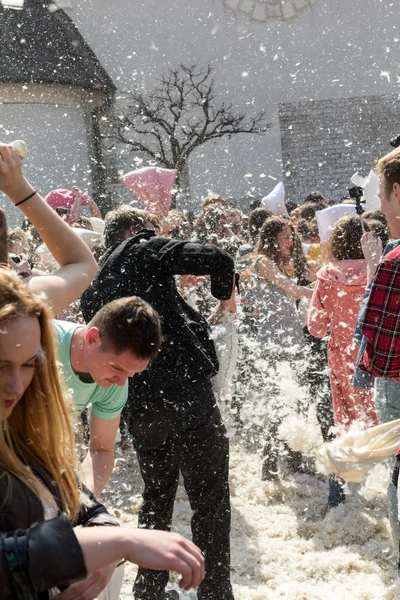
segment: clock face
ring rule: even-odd
[[[297,14],[305,9],[312,7],[319,0],[224,0],[225,5],[233,10],[242,12],[249,15],[254,21],[266,21],[270,19],[276,19],[288,20],[294,18]]]

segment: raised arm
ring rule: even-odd
[[[75,199],[71,207],[69,217],[66,221],[71,224],[75,223],[81,215],[82,211],[82,207],[86,204],[89,208],[91,217],[96,217],[102,219],[101,211],[94,200],[88,195],[85,201],[83,192],[78,188],[74,186],[72,190],[75,194]]]
[[[381,239],[377,236],[371,231],[364,233],[361,238],[361,245],[364,256],[367,262],[367,280],[369,284],[374,276],[377,267],[380,261],[383,252],[382,243]]]
[[[89,196],[88,197],[88,205],[90,212],[90,216],[102,219],[102,214],[98,206],[94,200]]]
[[[29,281],[29,287],[36,293],[44,293],[54,314],[57,314],[66,308],[81,295],[96,275],[97,266],[90,250],[86,245],[74,232],[44,201],[24,177],[20,159],[12,147],[1,145],[0,150],[0,188],[23,213],[38,231],[60,267],[53,275],[37,276]]]
[[[300,286],[294,283],[291,279],[281,272],[277,265],[267,257],[263,256],[257,261],[258,275],[261,279],[268,280],[282,290],[288,295],[295,299],[300,299],[304,297],[311,298],[312,294],[311,288],[304,286]]]
[[[213,245],[173,240],[159,237],[154,240],[154,250],[158,250],[157,255],[164,272],[174,275],[195,275],[199,276],[206,275],[210,276],[211,282],[211,292],[213,296],[220,300],[229,300],[232,295],[232,285],[234,274],[234,261],[227,252]]]

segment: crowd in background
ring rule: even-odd
[[[162,218],[132,205],[120,205],[103,215],[94,201],[87,195],[75,189],[50,191],[45,200],[76,232],[91,250],[101,270],[125,241],[145,230],[158,237],[216,247],[233,259],[236,272],[236,313],[227,312],[222,320],[225,325],[219,357],[220,367],[227,374],[223,385],[214,389],[230,435],[260,455],[260,478],[272,481],[298,473],[315,474],[315,466],[309,456],[290,445],[285,429],[296,429],[298,419],[314,414],[319,424],[323,441],[327,442],[347,431],[355,422],[365,428],[381,423],[371,383],[360,382],[360,350],[354,335],[359,324],[368,344],[368,327],[358,317],[384,250],[397,235],[381,211],[351,210],[332,224],[326,241],[322,243],[317,214],[332,205],[320,192],[312,191],[300,206],[286,205],[285,210],[276,215],[259,201],[253,201],[248,215],[218,194],[205,196],[199,215],[172,209]],[[2,213],[1,259],[25,281],[53,272],[55,259],[27,218],[21,227],[7,232],[5,214]],[[181,297],[207,320],[211,329],[222,326],[218,304],[212,292],[212,273],[175,270],[176,286]],[[332,473],[328,478],[327,505],[333,509],[345,501],[344,481]],[[132,404],[129,400],[122,414],[120,429],[122,450],[131,447]],[[57,315],[60,319],[84,324],[78,300]],[[344,198],[342,204],[349,207],[358,203],[353,198]]]
[[[289,471],[308,472],[314,468],[278,436],[279,426],[289,413],[306,413],[310,405],[314,405],[324,441],[332,439],[335,431],[348,427],[355,420],[376,424],[372,391],[357,388],[352,385],[357,347],[352,340],[358,312],[367,281],[367,265],[362,248],[362,237],[369,230],[381,240],[383,248],[388,243],[390,234],[384,215],[379,211],[344,217],[335,225],[326,244],[321,248],[316,213],[329,205],[320,192],[310,192],[303,204],[280,216],[274,214],[259,201],[253,200],[248,216],[217,194],[207,195],[202,202],[202,210],[196,215],[172,208],[164,219],[130,205],[121,205],[108,212],[99,227],[101,213],[94,201],[85,194],[80,193],[81,208],[70,214],[75,190],[53,190],[46,199],[78,232],[91,231],[93,236],[83,236],[100,264],[104,253],[121,241],[112,229],[131,226],[139,217],[160,236],[215,245],[229,253],[235,261],[240,280],[236,325],[239,341],[239,357],[234,374],[225,417],[232,422],[238,436],[245,430],[245,437],[253,441],[253,448],[263,447],[262,478],[271,480],[282,475],[282,455]],[[22,228],[8,231],[9,265],[24,278],[49,270],[52,265],[46,257],[46,250],[36,231],[25,221]],[[211,317],[216,302],[211,294],[208,278],[181,274],[176,282],[181,295],[207,318]],[[282,388],[285,365],[299,391],[291,406]],[[345,499],[341,488],[332,477],[329,506],[334,506]],[[61,319],[83,322],[78,302],[59,315]],[[122,447],[131,447],[123,419],[121,427]],[[90,206],[90,217],[82,214],[83,206]],[[343,204],[355,204],[354,200],[344,197]],[[311,301],[311,316],[307,324],[307,312]],[[254,408],[258,411],[257,423],[254,418]],[[245,415],[253,411],[251,420]],[[105,236],[100,233],[105,226]]]

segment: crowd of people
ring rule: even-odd
[[[399,330],[400,149],[396,149],[376,162],[381,210],[365,212],[351,197],[342,200],[349,213],[334,220],[323,238],[319,214],[331,205],[320,192],[311,192],[301,206],[288,206],[278,214],[255,200],[248,215],[216,193],[204,198],[199,215],[173,209],[164,218],[130,205],[120,205],[103,215],[94,200],[78,189],[51,191],[43,200],[25,179],[20,159],[10,146],[0,146],[0,188],[24,214],[23,228],[7,230],[6,211],[0,213],[0,354],[1,418],[0,449],[0,577],[5,586],[2,598],[48,598],[92,600],[105,589],[117,599],[125,560],[140,565],[133,590],[135,600],[160,600],[178,598],[176,590],[167,590],[170,569],[181,573],[181,588],[198,587],[198,600],[233,600],[230,558],[229,444],[231,435],[260,456],[260,478],[274,482],[299,473],[316,475],[315,462],[284,434],[313,410],[326,443],[355,426],[367,428],[400,418],[400,351]],[[113,471],[116,441],[123,449],[134,446],[144,486],[138,529],[122,529],[98,500]],[[192,508],[192,542],[169,532],[180,473]],[[398,465],[388,491],[390,519],[396,551],[400,540],[397,493]],[[327,509],[334,509],[345,500],[344,481],[333,472],[327,479]],[[76,451],[81,419],[84,425],[87,451],[79,462]],[[213,343],[216,329],[223,338]],[[294,382],[289,394],[287,380]]]

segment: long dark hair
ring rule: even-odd
[[[248,237],[251,244],[256,244],[261,228],[265,221],[273,216],[273,212],[264,207],[258,207],[251,212],[249,216],[248,225]]]
[[[278,216],[274,216],[267,219],[261,228],[256,249],[257,253],[269,257],[284,274],[286,262],[282,258],[278,243],[277,238],[285,229],[290,228],[293,241],[293,245],[290,258],[293,262],[295,275],[298,282],[303,282],[307,280],[306,269],[306,260],[303,253],[300,239],[295,232],[293,227],[289,220]]]

